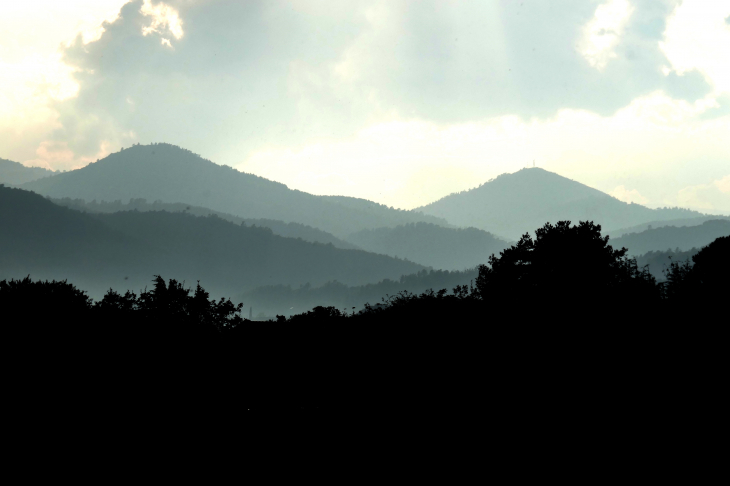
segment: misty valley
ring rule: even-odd
[[[243,400],[242,407],[295,409],[380,407],[384,398],[397,407],[444,406],[458,396],[460,403],[480,404],[481,392],[472,386],[483,368],[527,356],[561,356],[579,334],[595,344],[585,358],[608,357],[611,347],[631,336],[637,347],[693,337],[683,326],[727,323],[730,264],[730,218],[674,207],[654,209],[621,200],[541,168],[524,168],[412,210],[399,210],[364,199],[314,195],[212,162],[177,146],[160,143],[132,146],[74,171],[51,172],[0,159],[0,303],[8,338],[62,362],[60,369],[129,390],[136,389],[170,401],[192,385],[221,400]],[[147,372],[175,359],[182,367],[159,384]],[[578,380],[581,372],[556,359],[550,366]],[[42,379],[49,386],[58,388],[56,369]],[[92,371],[83,364],[90,359],[97,363]],[[628,362],[642,358],[629,352]],[[102,393],[117,393],[101,384]]]

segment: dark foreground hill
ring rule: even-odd
[[[652,251],[660,251],[670,249],[678,251],[686,251],[692,248],[699,248],[708,244],[719,237],[730,235],[730,220],[711,220],[696,226],[685,226],[681,227],[669,226],[659,227],[636,233],[630,233],[611,240],[612,244],[617,247],[626,247],[631,255],[640,255]]]
[[[89,201],[126,201],[137,198],[174,203],[182,202],[246,218],[259,218],[295,222],[321,229],[341,238],[362,229],[391,226],[419,221],[446,224],[442,219],[409,211],[398,210],[364,200],[318,196],[290,189],[285,185],[210,162],[191,152],[168,144],[137,145],[113,154],[83,168],[25,184],[24,188],[55,198],[79,198]]]
[[[465,270],[486,262],[491,254],[498,253],[509,246],[507,242],[487,232],[474,228],[459,229],[443,227],[427,223],[417,223],[388,228],[381,228],[360,231],[349,236],[347,240],[365,250],[407,259],[433,268],[445,270]]]
[[[416,272],[424,268],[417,264],[359,250],[342,250],[332,246],[276,236],[267,228],[236,225],[215,216],[197,217],[182,213],[132,211],[109,214],[89,215],[56,205],[36,194],[21,190],[2,187],[0,194],[0,278],[20,278],[30,274],[35,278],[68,279],[97,295],[109,288],[138,290],[145,287],[156,273],[192,284],[197,280],[216,293],[231,295],[262,285],[283,284],[298,286],[307,283],[318,285],[335,280],[355,286]]]
[[[305,241],[327,244],[331,244],[338,248],[349,249],[361,249],[357,246],[340,239],[325,231],[298,223],[287,223],[277,220],[244,218],[210,209],[183,203],[166,203],[158,200],[150,203],[145,199],[131,199],[126,203],[119,201],[95,201],[87,202],[81,199],[62,198],[50,200],[56,204],[84,212],[97,213],[110,213],[135,210],[142,212],[153,211],[182,212],[195,216],[209,216],[214,215],[238,225],[244,224],[250,226],[260,226],[268,228],[276,235],[292,238],[300,238]]]
[[[554,223],[560,220],[581,221],[592,221],[602,225],[605,233],[610,233],[612,229],[633,226],[646,222],[700,216],[697,212],[681,209],[650,209],[641,205],[624,203],[602,192],[566,178],[539,168],[529,168],[510,174],[504,174],[472,190],[454,194],[417,209],[427,214],[447,219],[450,223],[464,227],[471,226],[516,240],[523,234],[549,221]]]
[[[0,183],[12,185],[16,186],[45,177],[47,177],[55,174],[55,172],[47,169],[36,167],[27,167],[17,162],[3,159],[0,158]]]

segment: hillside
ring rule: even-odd
[[[27,167],[19,163],[0,158],[0,184],[5,184],[17,186],[29,182],[45,177],[47,177],[55,174],[55,172],[43,168],[35,167]]]
[[[308,283],[319,285],[335,280],[351,285],[360,285],[388,278],[392,279],[424,269],[420,265],[359,250],[347,250],[275,235],[267,228],[235,225],[216,216],[198,217],[183,213],[127,211],[118,213],[90,215],[56,205],[38,195],[26,191],[1,187],[0,195],[0,279],[22,277],[68,279],[97,295],[109,288],[138,290],[149,284],[155,273],[192,284],[197,280],[212,292],[221,295],[231,295],[263,285],[281,284],[298,286]]]
[[[487,232],[474,228],[458,229],[448,228],[426,223],[417,223],[413,224],[401,225],[394,228],[381,228],[360,231],[349,236],[347,240],[365,250],[407,259],[436,269],[449,270],[462,270],[475,267],[479,264],[487,263],[489,255],[497,253],[509,246],[507,242]]]
[[[618,238],[611,238],[609,243],[616,248],[626,247],[631,255],[640,255],[652,251],[660,251],[669,249],[681,251],[685,251],[707,245],[719,237],[730,235],[730,220],[709,220],[700,225],[683,227],[667,226],[655,228],[637,233],[630,233]]]
[[[174,203],[179,202],[199,206],[245,218],[268,219],[299,223],[324,230],[340,238],[362,229],[393,226],[420,221],[446,225],[444,220],[410,211],[397,210],[375,203],[349,198],[340,199],[313,195],[288,188],[282,184],[211,162],[189,151],[167,144],[137,145],[106,157],[83,168],[25,184],[23,188],[54,198],[79,198],[88,201],[125,201],[138,198]]]
[[[696,212],[680,209],[667,209],[653,210],[640,205],[624,203],[602,192],[566,178],[539,168],[529,168],[510,174],[504,174],[472,190],[450,195],[430,204],[417,209],[424,213],[443,218],[453,224],[465,227],[471,226],[509,238],[518,239],[521,234],[532,231],[548,222],[555,223],[560,220],[580,221],[589,220],[602,225],[605,233],[614,228],[628,227],[650,221],[686,218],[702,215]]]
[[[197,206],[180,203],[165,203],[158,200],[151,203],[144,199],[132,199],[125,203],[118,201],[95,201],[87,202],[81,199],[62,198],[58,199],[50,198],[53,203],[85,212],[96,213],[109,213],[134,210],[143,212],[151,211],[183,212],[195,216],[209,216],[214,215],[238,225],[243,224],[250,226],[260,226],[268,228],[276,235],[292,238],[300,238],[305,241],[327,244],[332,243],[336,248],[349,249],[360,249],[356,246],[340,239],[322,230],[297,223],[286,223],[282,221],[263,219],[242,218],[237,216]]]

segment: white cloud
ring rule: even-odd
[[[677,199],[680,205],[704,211],[718,213],[730,213],[730,174],[709,184],[689,186],[679,191]]]
[[[660,45],[671,64],[673,69],[680,73],[697,68],[711,80],[717,92],[730,92],[730,31],[724,19],[730,14],[730,3],[726,0],[685,0],[675,11],[668,21],[664,41]]]
[[[646,204],[649,202],[648,199],[643,196],[635,189],[628,190],[624,185],[621,185],[616,187],[613,191],[609,192],[610,195],[624,202],[631,203],[642,204]]]
[[[593,67],[599,70],[603,70],[611,59],[617,57],[614,50],[633,11],[628,0],[611,0],[598,6],[592,20],[583,28],[583,36],[579,45],[579,51]]]
[[[182,21],[177,11],[173,7],[161,2],[153,5],[151,0],[145,0],[140,10],[140,12],[145,16],[151,17],[151,23],[147,26],[143,27],[142,32],[144,36],[154,33],[162,34],[166,31],[176,38],[174,39],[179,39],[183,36]]]

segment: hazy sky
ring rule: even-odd
[[[0,157],[55,169],[73,169],[133,143],[168,142],[185,147],[210,159],[317,194],[345,194],[404,208],[416,207],[455,191],[471,188],[499,174],[535,164],[620,197],[652,206],[679,205],[711,212],[730,212],[730,0],[545,0],[501,1],[305,0],[171,0],[167,2],[104,0],[30,0],[2,4],[0,19]]]

